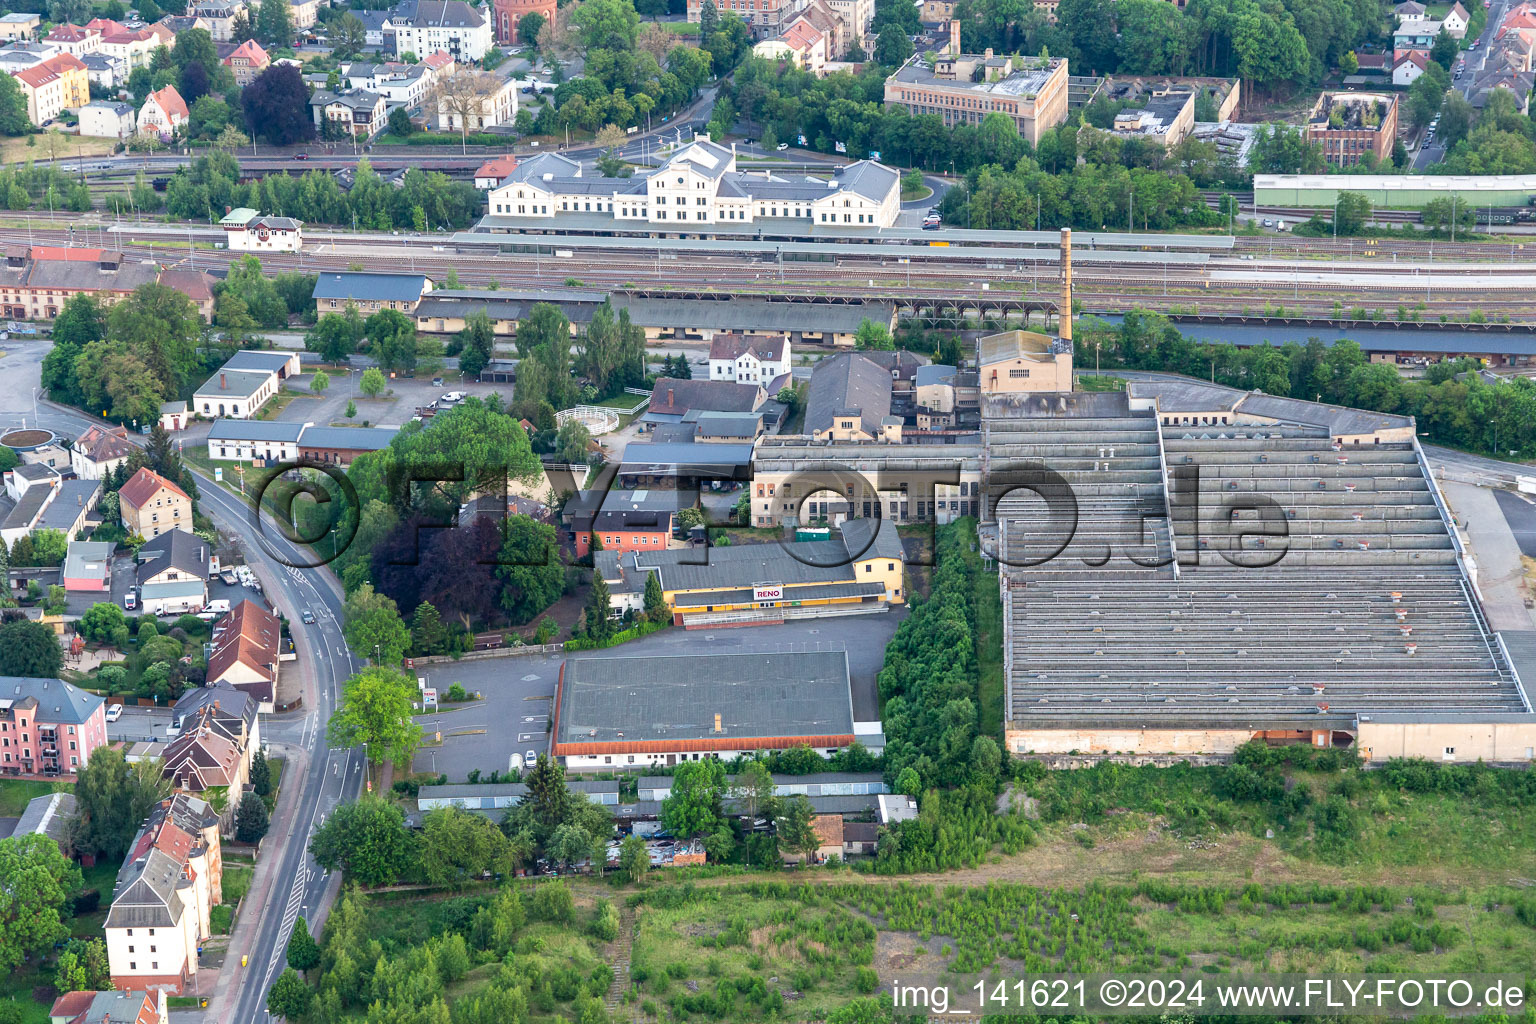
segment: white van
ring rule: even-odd
[[[226,613],[231,609],[230,601],[226,599],[217,599],[209,602],[204,606],[204,611],[219,614]]]

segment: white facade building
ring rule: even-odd
[[[134,110],[130,104],[117,101],[101,100],[90,102],[79,109],[79,128],[81,136],[125,139],[131,138],[135,130]]]
[[[716,334],[712,340],[709,357],[709,379],[761,385],[766,387],[777,378],[791,371],[791,350],[788,335],[734,334]]]
[[[480,62],[494,46],[493,30],[490,18],[462,0],[417,0],[413,14],[391,15],[389,22],[394,32],[396,55],[411,53],[422,56],[441,50],[446,51],[458,63],[467,64]]]
[[[585,178],[580,164],[557,154],[542,154],[521,164],[488,198],[488,213],[479,226],[491,231],[538,227],[540,221],[557,223],[579,213],[584,220],[644,222],[679,232],[708,231],[715,225],[738,226],[761,221],[792,220],[814,225],[893,227],[900,209],[900,175],[894,169],[867,159],[838,168],[830,179],[781,175],[766,171],[737,171],[735,150],[704,140],[687,145],[656,170],[629,178]]]
[[[291,218],[260,215],[250,208],[238,208],[227,214],[218,224],[225,229],[227,249],[254,252],[297,252],[302,246],[302,223]]]
[[[219,419],[213,425],[207,439],[208,455],[211,460],[247,462],[262,460],[270,462],[295,461],[299,458],[299,441],[304,428],[313,424],[255,421],[240,419]]]

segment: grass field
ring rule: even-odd
[[[18,817],[23,813],[29,801],[36,797],[46,795],[54,791],[55,783],[48,781],[40,781],[8,779],[0,781],[0,817]],[[66,789],[73,787],[66,785]]]
[[[61,135],[57,143],[57,154],[60,159],[82,156],[90,157],[111,154],[118,144],[116,139]],[[48,160],[48,140],[35,136],[35,144],[29,147],[26,143],[29,136],[0,138],[0,159],[8,164],[33,160]]]

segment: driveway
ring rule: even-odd
[[[414,765],[415,771],[447,774],[449,783],[465,782],[469,771],[478,768],[483,774],[520,768],[524,751],[548,752],[551,707],[560,666],[566,658],[623,658],[700,653],[764,653],[788,651],[846,650],[853,684],[855,717],[862,722],[878,715],[876,683],[886,645],[906,613],[904,608],[881,614],[840,617],[755,627],[712,630],[685,630],[674,627],[608,650],[449,662],[418,668],[417,673],[443,696],[454,681],[483,694],[483,700],[444,705],[440,712],[417,717],[430,743],[440,729],[443,742],[419,750]]]
[[[1446,482],[1442,485],[1445,496],[1467,536],[1477,564],[1476,581],[1487,620],[1494,630],[1529,630],[1536,626],[1524,602],[1527,592],[1520,548],[1495,496],[1497,491],[1458,482]]]

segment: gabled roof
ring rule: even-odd
[[[757,385],[705,380],[660,378],[654,384],[648,411],[682,414],[690,409],[732,412],[753,411],[759,404],[761,390]]]
[[[413,13],[407,7],[404,13],[392,16],[391,20],[394,25],[418,28],[479,28],[486,24],[486,17],[463,0],[416,0]]]
[[[220,417],[213,423],[207,438],[212,443],[249,441],[282,443],[297,443],[304,429],[305,424],[286,421],[261,421]]]
[[[265,65],[270,63],[269,54],[253,39],[248,39],[243,42],[221,62],[228,65],[238,58],[244,58],[254,65]]]
[[[88,460],[97,463],[114,460],[128,456],[135,450],[135,446],[128,441],[126,428],[119,426],[107,428],[93,425],[76,441],[75,448]]]
[[[152,847],[140,856],[131,858],[120,872],[112,904],[104,924],[106,928],[127,927],[174,927],[180,922],[185,906],[177,890],[183,876],[183,865],[159,849]]]
[[[73,794],[60,792],[37,797],[28,802],[11,835],[18,838],[39,833],[61,843],[67,839],[70,819],[75,816],[76,800]]]
[[[207,580],[209,569],[209,547],[206,541],[183,529],[172,529],[148,540],[139,550],[138,557],[140,564],[138,575],[141,580],[148,580],[169,569],[175,569],[203,580]]]
[[[280,626],[276,616],[248,599],[237,605],[216,624],[219,637],[208,660],[206,678],[212,682],[220,682],[236,665],[240,665],[266,681],[266,688],[251,693],[263,702],[272,700],[271,685],[275,683],[280,652]]]
[[[196,395],[201,396],[240,398],[249,398],[271,381],[273,374],[268,371],[246,370],[227,370],[222,368],[213,373],[203,385],[197,389]]]
[[[151,93],[147,100],[155,102],[169,119],[185,119],[189,117],[189,111],[186,103],[178,91],[171,85],[167,85],[160,90]]]
[[[319,274],[312,295],[314,299],[346,299],[370,301],[402,301],[417,302],[431,287],[431,281],[423,275],[355,272],[327,272]]]
[[[873,436],[880,434],[881,421],[891,414],[891,376],[887,371],[861,354],[844,352],[819,361],[812,373],[807,395],[804,428],[807,433],[820,433],[832,428],[836,419],[858,418],[860,429]]]
[[[146,467],[142,467],[118,490],[120,501],[125,502],[135,508],[141,508],[162,489],[167,489],[175,495],[190,501],[190,497],[176,484]]]
[[[231,736],[250,733],[255,725],[259,708],[257,701],[252,695],[226,682],[216,682],[206,686],[189,688],[175,703],[172,710],[173,722],[181,726],[190,719],[206,713],[209,724]]]
[[[50,1010],[50,1017],[66,1024],[159,1024],[160,1018],[157,994],[146,991],[84,991],[69,993],[57,999]]]
[[[18,703],[35,700],[37,707],[37,720],[42,722],[83,725],[106,703],[102,698],[58,679],[6,676],[0,676],[0,708],[8,707],[11,702]]]
[[[209,726],[204,725],[190,732],[186,732],[165,746],[162,758],[162,774],[178,788],[199,793],[209,788],[233,785],[238,777],[242,755],[239,746],[227,736]]]
[[[723,333],[712,337],[709,360],[734,360],[749,352],[761,361],[780,362],[790,342],[786,335]]]
[[[499,182],[503,180],[518,167],[518,158],[512,154],[505,154],[488,160],[480,166],[475,173],[475,178],[494,178]]]

